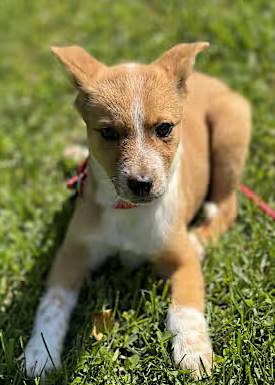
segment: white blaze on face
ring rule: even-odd
[[[137,143],[140,150],[144,147],[142,145],[144,142],[144,131],[143,133],[144,125],[144,109],[142,97],[142,90],[144,85],[144,81],[142,77],[143,76],[139,76],[136,70],[136,66],[134,66],[129,68],[129,72],[131,77],[132,99],[131,104],[131,114],[132,122],[135,132]]]
[[[153,174],[158,174],[158,179],[163,183],[165,178],[164,171],[164,166],[162,158],[158,151],[152,146],[149,146],[146,142],[144,132],[144,114],[143,93],[144,81],[142,77],[136,75],[136,66],[129,69],[133,77],[132,84],[132,88],[133,92],[132,95],[131,111],[132,121],[135,132],[136,143],[137,149],[137,153],[138,157],[144,166],[146,166],[146,171],[147,173],[150,169]]]
[[[132,107],[132,114],[133,122],[136,133],[137,145],[139,146],[139,150],[143,149],[144,138],[143,127],[143,107],[141,98],[140,96],[142,95],[137,95],[136,99],[133,100]]]

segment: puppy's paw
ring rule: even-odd
[[[42,340],[41,336],[33,336],[30,340],[28,344],[22,357],[23,362],[22,363],[26,370],[27,376],[33,378],[39,376],[44,377],[47,373],[60,367],[61,363],[60,353],[56,351],[52,351],[51,347],[47,346],[50,354],[48,352]]]
[[[213,364],[213,353],[210,340],[208,334],[207,324],[203,314],[189,307],[180,307],[174,308],[170,307],[168,314],[167,325],[168,329],[172,332],[174,336],[172,340],[173,354],[175,362],[181,369],[190,369],[191,373],[194,378],[201,378],[204,373],[210,374]]]
[[[32,335],[23,355],[26,370],[28,377],[33,377],[43,375],[51,370],[59,367],[61,362],[60,358],[62,350],[64,337],[67,329],[69,317],[72,310],[75,305],[77,298],[77,292],[65,290],[64,288],[58,287],[51,287],[41,299],[37,312]]]
[[[218,241],[221,225],[221,218],[219,206],[213,202],[206,202],[203,207],[204,215],[204,221],[197,227],[191,232],[192,242],[195,238],[200,244],[202,248],[210,244],[214,244]]]
[[[205,220],[210,221],[214,219],[219,213],[219,207],[216,203],[209,201],[210,202],[205,202],[203,206],[203,209]]]

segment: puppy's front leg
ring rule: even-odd
[[[204,316],[204,283],[199,258],[196,250],[193,245],[189,240],[186,234],[177,234],[173,239],[164,258],[169,263],[172,270],[172,275],[171,279],[172,287],[172,303],[169,307],[167,321],[167,327],[174,335],[172,342],[174,359],[176,363],[182,368],[192,370],[193,377],[200,377],[203,369],[201,362],[208,373],[210,373],[212,365],[212,348],[208,333],[207,323]]]
[[[60,366],[63,343],[68,327],[71,313],[76,304],[80,286],[87,269],[88,261],[88,251],[84,246],[73,244],[67,239],[62,249],[58,255],[49,276],[49,281],[47,291],[41,299],[38,307],[31,337],[24,352],[26,371],[28,376],[33,377],[46,373]]]
[[[37,311],[34,325],[31,337],[27,345],[24,353],[26,372],[29,377],[35,377],[46,373],[60,366],[61,362],[61,355],[64,338],[67,331],[70,315],[77,301],[77,291],[68,289],[61,286],[54,286],[49,288],[41,299]]]

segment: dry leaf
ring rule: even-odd
[[[95,314],[94,319],[94,324],[92,332],[92,336],[94,336],[97,341],[100,341],[103,337],[105,333],[109,331],[113,327],[114,323],[114,321],[112,317],[112,312],[109,308],[108,310],[104,310]]]

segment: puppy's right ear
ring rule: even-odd
[[[74,85],[79,89],[83,90],[89,88],[89,83],[90,85],[92,79],[99,70],[105,67],[105,65],[94,58],[86,51],[82,48],[78,46],[72,46],[62,47],[52,46],[51,49],[52,51],[63,64],[71,76],[73,80]]]

